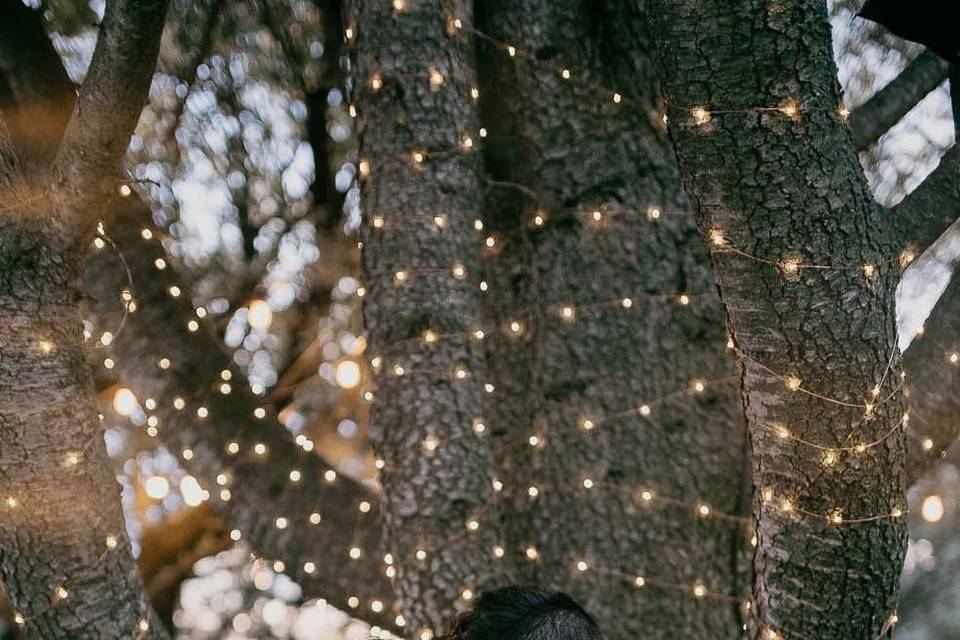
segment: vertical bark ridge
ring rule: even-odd
[[[898,241],[881,225],[881,213],[871,199],[848,134],[835,111],[839,101],[824,5],[818,2],[658,0],[650,6],[661,77],[670,108],[671,128],[687,191],[698,205],[701,233],[711,237],[714,268],[743,370],[742,392],[751,440],[758,545],[754,561],[755,637],[874,640],[885,628],[893,609],[907,535],[903,518],[883,517],[904,508],[905,442],[900,422],[904,413],[896,339],[894,292],[900,274]],[[861,453],[841,451],[825,461],[820,451],[783,436],[784,432],[830,448],[879,441]],[[846,519],[880,517],[863,523],[830,524],[827,513]],[[849,404],[837,404],[788,387],[788,383]],[[826,264],[844,268],[812,269],[791,266],[804,263]],[[768,264],[732,252],[732,248],[760,257]],[[877,399],[871,390],[882,382]]]
[[[736,514],[741,508],[744,435],[734,380],[696,394],[692,381],[734,376],[733,359],[724,353],[726,337],[703,246],[682,193],[679,175],[655,104],[656,90],[642,3],[561,1],[479,4],[478,28],[498,41],[517,46],[538,60],[515,57],[485,41],[480,56],[482,116],[489,133],[483,145],[490,179],[485,222],[500,246],[488,256],[489,303],[493,317],[489,359],[496,388],[491,414],[499,474],[505,484],[505,530],[509,567],[526,581],[568,591],[585,604],[610,638],[734,637],[739,631],[739,603],[694,595],[695,584],[717,593],[738,595],[745,584],[742,551],[751,535],[736,522],[696,516],[697,499],[722,512]],[[679,390],[678,396],[643,415],[604,419]],[[688,506],[641,499],[642,488],[687,502]],[[630,104],[617,104],[596,86],[622,89]],[[665,213],[658,221],[647,220],[648,206]],[[633,581],[639,574],[650,581],[642,590]],[[689,306],[679,303],[682,292],[692,296]],[[560,317],[564,306],[572,308],[572,319]],[[547,219],[541,227],[533,220],[538,211]],[[593,209],[603,212],[600,222],[591,218]],[[630,297],[629,310],[616,302]],[[569,63],[570,80],[560,72]]]
[[[467,2],[430,0],[417,2],[359,2],[356,9],[354,57],[360,108],[358,131],[362,156],[370,172],[363,185],[365,318],[371,356],[384,359],[377,377],[371,429],[375,449],[387,464],[381,473],[386,549],[399,562],[395,584],[412,636],[431,637],[463,602],[462,592],[497,583],[491,552],[494,536],[489,446],[484,436],[474,433],[474,420],[484,420],[486,370],[482,345],[469,334],[480,323],[480,243],[473,221],[481,216],[480,156],[464,145],[465,138],[477,139],[477,110],[471,95],[474,76],[471,41],[447,23],[452,14],[469,20],[470,10]],[[476,518],[480,530],[467,531],[467,523]],[[434,342],[423,339],[428,330],[440,338]]]

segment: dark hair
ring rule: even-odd
[[[483,593],[470,608],[457,616],[452,622],[443,640],[601,640],[601,633],[593,618],[578,604],[566,594],[558,592],[547,592],[531,587],[510,586]]]

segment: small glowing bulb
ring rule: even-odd
[[[845,122],[849,119],[850,112],[845,106],[841,105],[838,109],[838,114],[841,119]]]
[[[507,49],[508,53],[511,57],[515,57],[517,53],[517,52],[516,48],[512,46],[508,46]]]
[[[703,380],[696,380],[693,384],[693,390],[696,392],[701,393],[705,390],[706,384]]]
[[[699,126],[708,123],[711,119],[711,115],[709,111],[703,107],[698,106],[691,109],[691,114],[694,120],[695,124]]]
[[[842,512],[838,507],[829,511],[827,515],[827,519],[830,524],[838,525],[843,523],[843,519]]]
[[[108,550],[112,550],[116,549],[119,543],[117,536],[111,534],[106,536],[105,543]]]
[[[397,284],[406,282],[409,278],[409,273],[404,270],[399,270],[394,273],[394,282]]]
[[[329,483],[335,482],[337,475],[334,470],[331,469],[324,472],[324,480]]]
[[[640,494],[641,499],[645,502],[651,502],[654,498],[654,493],[649,490],[643,490]]]
[[[148,240],[152,239],[153,235],[152,231],[148,228],[143,228],[141,231],[141,235],[143,239]]]
[[[464,265],[460,263],[455,263],[452,268],[452,274],[454,278],[460,280],[466,277],[466,269]]]
[[[620,303],[623,308],[628,309],[632,307],[633,306],[633,302],[631,298],[627,297],[621,299]]]
[[[299,482],[302,478],[302,473],[298,469],[294,469],[289,472],[288,476],[291,482]]]
[[[480,527],[480,523],[476,519],[472,519],[467,521],[465,526],[468,531],[477,531]]]
[[[587,562],[583,560],[581,560],[576,563],[576,567],[578,571],[582,572],[586,572],[589,568],[589,566]]]
[[[382,215],[374,215],[371,220],[372,226],[376,229],[381,229],[384,227],[385,221]]]
[[[711,511],[710,507],[705,504],[700,504],[697,509],[700,516],[704,517],[708,517],[710,515]]]
[[[646,584],[646,579],[642,576],[636,576],[634,580],[634,584],[638,587],[644,587]]]
[[[791,275],[796,274],[799,270],[800,265],[798,261],[794,259],[788,259],[780,262],[780,267],[784,274]]]
[[[499,545],[495,545],[493,548],[493,553],[496,558],[503,558],[505,554],[505,548]]]
[[[275,527],[281,530],[286,529],[288,525],[288,520],[284,517],[278,517],[275,521]]]
[[[613,93],[612,98],[613,102],[618,104],[622,102],[622,95],[618,93]]]
[[[258,442],[254,446],[254,453],[257,455],[262,456],[267,453],[267,446],[263,443]]]
[[[430,86],[432,91],[436,91],[440,89],[444,82],[444,75],[434,68],[429,71],[429,80]]]
[[[370,85],[371,89],[375,92],[379,91],[383,86],[383,82],[382,78],[378,72],[371,77],[370,81]]]
[[[416,553],[415,554],[416,559],[420,561],[424,561],[427,557],[427,551],[421,548],[422,549],[417,549]]]
[[[712,229],[709,233],[710,241],[716,246],[724,246],[727,242],[724,236],[722,231],[719,229]]]
[[[170,296],[175,298],[180,296],[181,292],[180,288],[178,286],[174,285],[168,288],[168,292]]]
[[[123,387],[115,392],[113,399],[113,406],[114,410],[118,415],[126,417],[132,414],[138,406],[138,401],[135,394],[129,388]]]
[[[539,489],[535,486],[530,486],[527,491],[529,497],[534,498],[538,497],[540,493]]]
[[[867,279],[872,278],[875,272],[875,266],[871,264],[865,264],[862,268],[864,274]]]
[[[539,552],[534,546],[530,546],[525,549],[525,554],[528,559],[532,561],[539,559]]]
[[[650,415],[651,411],[651,407],[649,405],[645,404],[640,406],[638,410],[640,414],[640,415],[645,417]]]
[[[433,217],[433,222],[435,227],[439,229],[445,229],[448,225],[448,216],[445,214],[438,214]]]
[[[945,506],[942,498],[938,495],[930,495],[925,498],[921,504],[921,515],[924,520],[931,523],[939,522],[943,518],[945,511]]]
[[[309,515],[308,521],[313,525],[317,525],[322,521],[322,517],[320,513],[314,512]]]
[[[830,467],[836,464],[838,458],[837,453],[833,450],[827,450],[822,453],[821,458],[821,465],[824,467]]]
[[[678,297],[678,301],[681,305],[685,306],[689,305],[690,301],[690,297],[686,294],[682,294]]]
[[[596,426],[593,420],[586,418],[581,421],[580,425],[583,430],[588,431],[593,430]]]
[[[67,589],[59,585],[55,590],[55,597],[60,600],[66,599],[70,595]]]
[[[426,451],[430,452],[434,452],[438,447],[440,443],[439,439],[435,436],[431,434],[426,437],[423,442],[423,447]]]
[[[265,331],[271,326],[273,313],[270,304],[264,300],[257,299],[250,302],[248,306],[247,321],[251,328],[257,331]]]
[[[167,265],[166,261],[162,258],[158,258],[154,261],[154,265],[157,270],[163,270],[165,269]]]
[[[486,425],[482,418],[475,418],[472,423],[472,427],[475,433],[480,434],[484,433],[486,430]]]
[[[792,98],[789,100],[780,107],[779,111],[791,119],[795,119],[799,117],[800,110],[798,105],[795,99]]]
[[[703,583],[697,582],[699,583],[695,583],[692,590],[695,597],[700,598],[704,597],[707,593],[707,588]]]
[[[8,496],[5,500],[6,506],[10,509],[14,509],[19,506],[19,502],[16,498],[12,496]]]
[[[595,485],[594,481],[590,478],[585,478],[582,482],[584,488],[588,490],[592,489]]]
[[[798,391],[801,387],[802,382],[800,378],[792,375],[785,377],[784,381],[787,387],[792,391]]]
[[[523,331],[523,323],[518,320],[514,320],[510,322],[509,327],[510,331],[515,335],[520,335]]]
[[[414,163],[418,165],[424,162],[425,158],[425,154],[421,151],[414,151],[411,156]]]
[[[659,208],[654,206],[647,207],[646,215],[649,220],[653,221],[658,220],[661,216],[661,212]]]
[[[536,435],[531,435],[528,439],[528,444],[533,447],[538,447],[541,443],[541,442],[540,438]]]

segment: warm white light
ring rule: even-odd
[[[251,328],[257,331],[264,331],[268,329],[272,322],[272,310],[269,303],[264,300],[257,299],[250,302],[248,307],[247,320]]]
[[[125,416],[131,415],[138,406],[138,401],[134,393],[126,387],[122,387],[115,392],[113,400],[113,406],[114,410],[118,415]]]
[[[335,379],[338,386],[345,389],[352,389],[358,386],[361,380],[361,371],[359,366],[354,360],[341,360],[337,365],[335,371]]]
[[[943,518],[945,511],[945,506],[942,498],[938,495],[929,495],[923,501],[921,507],[921,515],[925,521],[932,523],[938,522]]]
[[[151,476],[144,482],[144,489],[147,495],[151,498],[158,500],[165,498],[168,494],[170,489],[169,482],[164,476]]]

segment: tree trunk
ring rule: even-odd
[[[376,452],[386,461],[380,477],[386,548],[397,562],[396,590],[412,633],[424,639],[437,635],[450,614],[478,589],[498,582],[492,549],[495,543],[489,448],[487,440],[484,384],[488,382],[482,345],[473,332],[481,326],[480,239],[473,222],[481,217],[480,155],[471,149],[478,141],[477,109],[470,92],[475,86],[471,41],[449,21],[470,21],[469,2],[432,0],[414,3],[360,2],[357,7],[355,55],[361,156],[370,169],[363,186],[365,221],[363,228],[365,297],[364,313],[371,357],[383,360],[376,381],[371,430]]]
[[[839,101],[824,4],[813,0],[802,2],[656,0],[651,7],[664,93],[686,188],[698,207],[701,232],[709,237],[717,278],[741,364],[742,392],[750,436],[758,546],[754,562],[754,637],[873,639],[886,632],[895,607],[897,584],[906,544],[904,483],[905,444],[894,304],[901,246],[870,197],[849,135],[836,111]]]
[[[749,527],[737,517],[749,504],[742,483],[745,443],[732,360],[725,352],[726,336],[703,245],[683,195],[678,171],[655,106],[656,89],[642,2],[484,2],[476,20],[481,31],[481,107],[488,136],[483,145],[490,177],[486,223],[500,248],[488,258],[489,299],[493,316],[489,359],[496,385],[491,420],[507,505],[504,516],[510,571],[523,581],[568,591],[584,604],[610,638],[735,638],[742,623],[740,609],[747,585]],[[618,102],[598,85],[625,91]],[[698,504],[708,505],[714,516],[700,517]],[[697,380],[707,382],[704,394],[694,391]],[[528,487],[538,487],[540,495],[531,500]],[[648,503],[642,496],[645,489],[657,496]],[[506,47],[518,46],[516,57]]]
[[[126,537],[118,486],[110,468],[94,403],[91,375],[86,363],[79,310],[82,252],[62,224],[51,224],[49,213],[5,196],[0,236],[0,324],[4,329],[0,337],[0,491],[0,577],[22,622],[26,639],[93,639],[166,638],[160,624],[150,624],[149,610]]]

